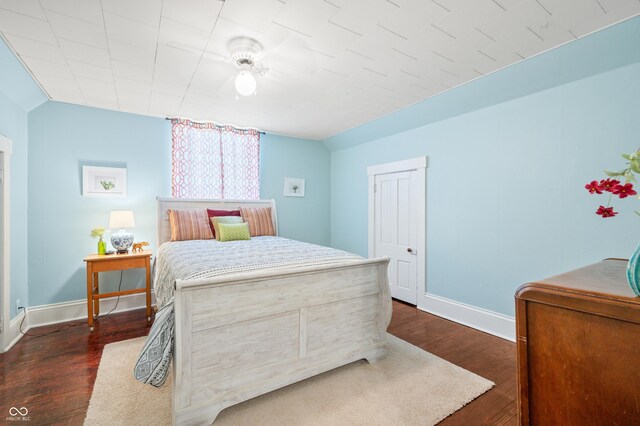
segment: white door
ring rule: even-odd
[[[417,180],[416,170],[375,175],[374,198],[374,257],[386,256],[390,258],[388,273],[389,284],[392,297],[416,305],[417,301],[417,249],[418,231],[417,220],[418,200],[422,199],[417,192],[419,186]]]

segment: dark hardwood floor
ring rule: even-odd
[[[85,320],[31,329],[28,334],[43,334],[65,327],[60,332],[40,337],[25,336],[8,352],[0,355],[0,420],[5,421],[11,407],[28,407],[29,425],[58,424],[79,425],[83,423],[103,349],[106,344],[146,335],[148,331],[144,309],[114,315],[98,320],[93,334],[89,331]],[[495,387],[443,421],[440,425],[510,425],[516,423],[516,391],[515,344],[418,310],[414,307],[395,301],[389,332],[444,359],[495,382]]]
[[[44,334],[71,325],[75,326],[41,337],[23,336],[17,344],[7,352],[0,355],[0,420],[4,421],[11,407],[26,407],[29,411],[30,422],[6,422],[13,424],[37,424],[82,425],[85,416],[104,346],[110,343],[146,335],[149,329],[146,319],[145,309],[110,315],[107,319],[103,317],[95,324],[94,332],[90,334],[86,320],[82,320],[31,329],[28,333],[33,335]]]

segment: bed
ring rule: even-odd
[[[222,409],[360,359],[374,362],[385,355],[385,333],[391,317],[391,301],[387,278],[388,258],[366,259],[355,256],[337,254],[334,258],[319,255],[311,262],[291,262],[267,268],[241,270],[222,274],[206,275],[185,280],[174,276],[173,300],[175,313],[175,334],[173,366],[173,419],[175,424],[211,424]],[[277,236],[276,206],[273,200],[246,201],[157,198],[158,246],[170,240],[169,209],[235,209],[241,207],[271,207],[273,224]],[[257,237],[253,243],[262,252],[278,252],[272,245],[293,247],[294,242],[277,237]],[[210,242],[199,245],[210,247],[230,243]],[[156,269],[168,266],[156,263]],[[161,300],[168,295],[156,294]],[[315,246],[319,254],[322,248]]]

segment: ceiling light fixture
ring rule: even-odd
[[[244,96],[251,96],[256,94],[257,90],[257,85],[256,74],[263,75],[268,69],[262,66],[261,59],[262,45],[254,39],[243,37],[238,37],[233,39],[229,43],[229,49],[231,53],[231,57],[234,64],[239,70],[235,78],[235,87],[238,94]]]
[[[245,96],[250,96],[256,93],[257,82],[253,74],[250,70],[241,70],[237,75],[235,79],[235,86],[236,90],[240,95]]]

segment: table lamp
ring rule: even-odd
[[[111,244],[118,254],[122,254],[127,253],[134,240],[134,237],[132,233],[125,231],[125,228],[133,228],[135,225],[133,212],[129,210],[121,210],[119,211],[111,211],[110,218],[109,227],[112,231],[115,229],[120,228],[119,232],[112,233],[111,238]]]

